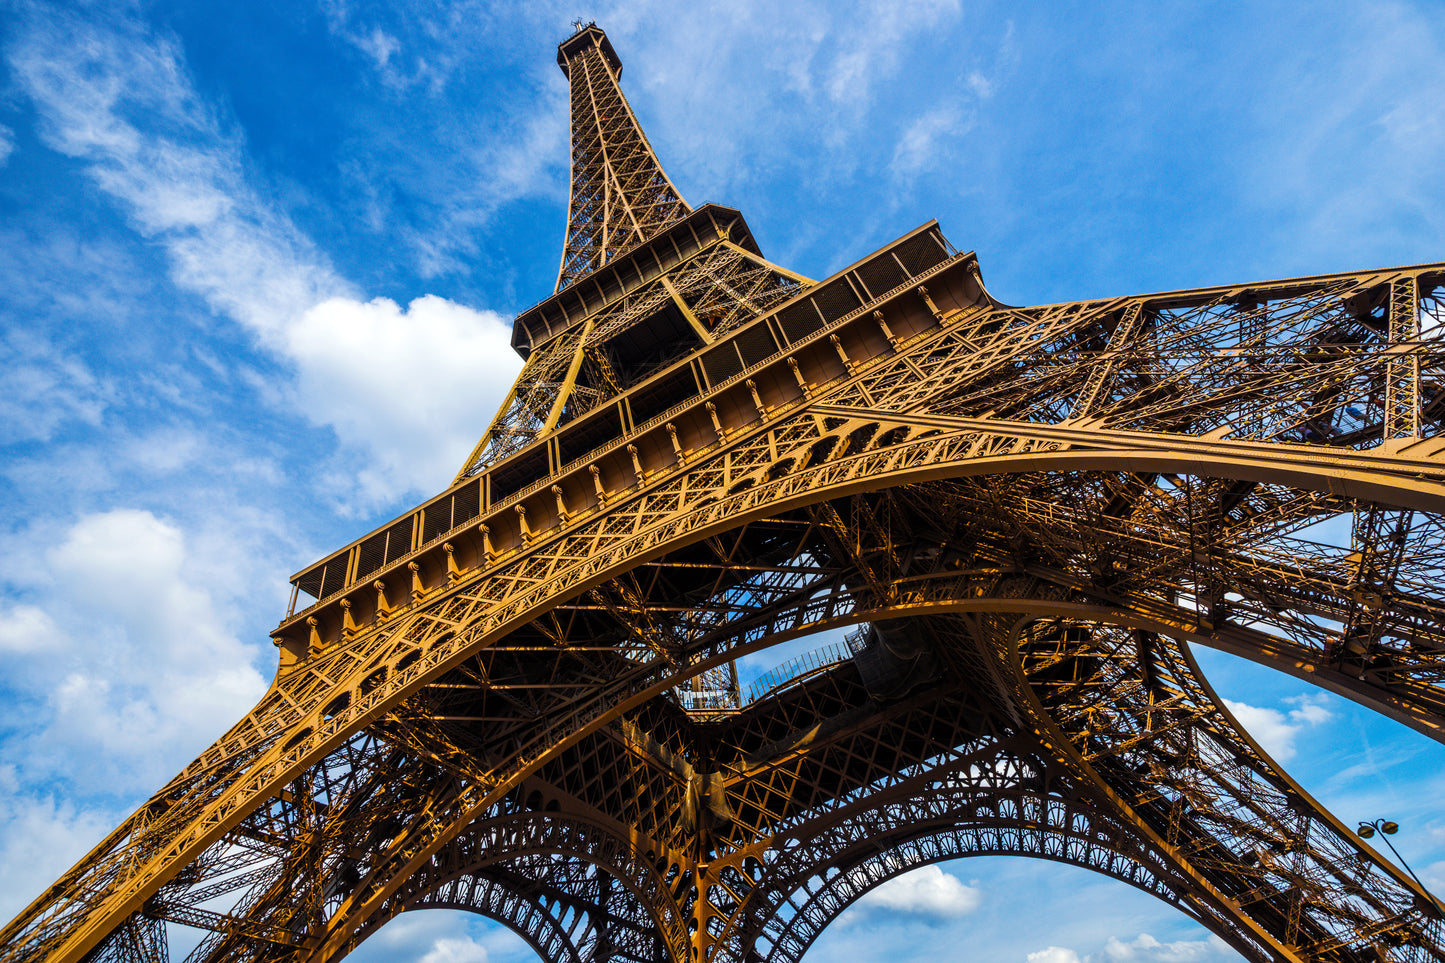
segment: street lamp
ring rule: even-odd
[[[1420,880],[1408,863],[1390,841],[1388,837],[1398,832],[1400,826],[1392,821],[1380,819],[1370,821],[1360,821],[1357,830],[1358,835],[1363,839],[1369,840],[1375,835],[1377,830],[1385,837],[1384,841],[1391,851],[1415,881],[1423,893],[1428,896],[1434,905],[1436,912],[1445,915],[1439,902]]]

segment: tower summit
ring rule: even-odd
[[[558,47],[558,63],[569,79],[571,112],[571,189],[562,263],[554,296],[516,318],[512,343],[528,362],[499,412],[457,475],[459,481],[611,399],[673,360],[694,351],[794,295],[812,281],[763,258],[741,213],[710,203],[694,213],[669,181],[618,85],[622,65],[604,31],[589,23]]]
[[[622,63],[602,29],[589,23],[558,47],[558,64],[569,80],[571,124],[571,182],[567,228],[556,292],[568,286],[692,212],[664,172],[619,85]]]
[[[602,30],[586,24],[558,48],[571,88],[573,190],[557,289],[515,320],[512,343],[527,362],[501,409],[447,490],[294,575],[292,603],[276,628],[277,676],[260,703],[0,932],[3,963],[152,963],[187,945],[190,959],[336,963],[401,912],[440,906],[472,910],[512,926],[547,961],[798,962],[826,926],[867,891],[914,867],[959,855],[1025,855],[1080,865],[1150,893],[1207,927],[1251,962],[1398,963],[1445,959],[1443,923],[1430,896],[1311,799],[1240,727],[1203,678],[1189,646],[1211,645],[1328,687],[1439,739],[1445,734],[1445,349],[1440,322],[1445,263],[1031,307],[1005,306],[984,289],[974,254],[954,251],[932,221],[817,283],[764,259],[739,211],[711,204],[691,210],[664,174],[618,87],[621,63]],[[741,688],[733,660],[823,631],[832,640]]]

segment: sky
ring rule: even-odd
[[[0,881],[0,918],[9,918],[255,702],[276,668],[268,632],[285,610],[289,575],[445,487],[485,428],[521,363],[507,346],[510,318],[551,293],[560,256],[568,192],[566,86],[553,58],[573,19],[597,19],[624,60],[623,88],[683,197],[741,208],[768,258],[821,279],[933,217],[957,248],[977,251],[989,290],[1007,303],[1031,304],[1445,260],[1445,5],[1438,3],[827,2],[790,0],[462,3],[348,0],[54,3],[0,0]],[[1180,913],[1118,882],[1049,862],[980,857],[923,868],[877,889],[828,928],[807,961],[972,959],[1041,963],[1238,960]],[[1205,672],[1257,739],[1345,823],[1387,816],[1403,826],[1395,842],[1430,885],[1445,883],[1445,748],[1353,704],[1262,668],[1201,650]],[[391,922],[353,958],[404,963],[511,963],[536,957],[503,927],[463,914],[427,910]],[[817,640],[750,657],[743,678],[755,676]]]

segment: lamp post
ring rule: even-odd
[[[1418,877],[1408,863],[1390,841],[1388,837],[1398,832],[1400,826],[1391,820],[1378,819],[1371,821],[1360,821],[1356,833],[1363,839],[1367,840],[1372,838],[1378,830],[1382,835],[1387,846],[1415,881],[1422,892],[1430,898],[1437,913],[1445,917],[1445,909]]]

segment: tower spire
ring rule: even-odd
[[[568,222],[562,259],[555,291],[559,291],[692,212],[663,170],[619,86],[621,62],[604,32],[594,24],[585,24],[558,48],[558,63],[570,82],[571,126],[571,183]]]

